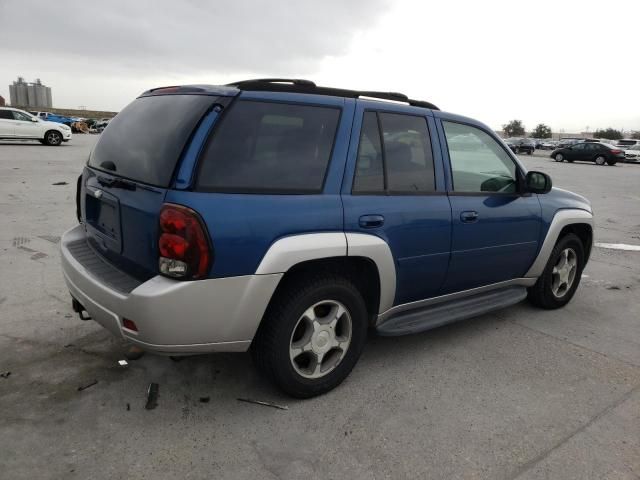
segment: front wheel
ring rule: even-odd
[[[563,154],[559,153],[557,154],[556,154],[554,158],[556,162],[561,162],[565,159],[564,158]]]
[[[363,349],[368,327],[366,306],[360,293],[351,281],[341,276],[329,273],[320,273],[303,281],[286,284],[269,307],[251,347],[253,357],[257,367],[264,373],[280,388],[293,397],[308,398],[328,392],[339,385],[349,374],[355,365]]]
[[[600,155],[601,156],[596,157],[595,162],[598,165],[603,165],[606,163],[606,159],[605,157]]]
[[[560,239],[552,251],[545,269],[534,286],[528,288],[528,299],[534,305],[546,309],[555,309],[563,307],[571,300],[579,284],[584,264],[584,249],[580,238],[573,234],[567,234]]]
[[[58,131],[52,130],[47,132],[46,132],[44,140],[45,144],[51,146],[59,146],[62,142],[62,136]]]

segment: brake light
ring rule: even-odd
[[[165,204],[162,208],[160,214],[160,233],[158,242],[159,252],[159,267],[160,273],[174,278],[190,279],[196,279],[205,277],[210,267],[211,253],[208,234],[198,214],[193,210],[183,206],[171,204]]]
[[[621,150],[616,149],[612,149],[611,152],[613,154],[620,154],[624,152]]]

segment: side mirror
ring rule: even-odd
[[[552,181],[550,176],[542,172],[535,171],[531,171],[526,174],[525,180],[526,190],[531,193],[546,194],[551,190],[552,186]]]
[[[37,118],[33,117],[31,117],[31,121],[34,122],[38,122],[39,120]]]

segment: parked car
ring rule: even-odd
[[[49,112],[28,112],[30,113],[40,119],[40,120],[65,124],[65,125],[69,126],[73,123],[77,121],[81,121],[83,119],[74,117],[70,117]]]
[[[0,107],[0,139],[30,139],[37,140],[44,144],[52,146],[57,146],[70,140],[72,135],[71,128],[61,123],[45,121],[41,120],[25,111],[8,107]]]
[[[528,297],[533,304],[546,309],[561,308],[572,299],[591,251],[593,223],[591,203],[577,194],[551,188],[551,179],[544,173],[526,170],[489,127],[475,120],[440,111],[435,105],[397,94],[318,87],[308,80],[249,80],[224,86],[184,86],[152,89],[142,94],[113,119],[96,144],[78,181],[77,210],[80,223],[64,234],[61,241],[62,268],[75,311],[147,351],[175,355],[251,350],[256,366],[289,395],[308,398],[329,391],[346,379],[362,352],[368,329],[389,336],[415,333],[514,304]]]
[[[637,145],[640,145],[640,140],[636,139],[620,139],[615,142],[615,146],[624,149]]]
[[[509,138],[505,141],[513,152],[517,154],[522,152],[526,152],[530,156],[535,150],[535,143],[533,140],[526,138]]]
[[[619,161],[625,161],[625,156],[624,151],[608,144],[597,142],[582,142],[567,147],[555,149],[549,156],[559,162],[566,161],[570,162],[579,161],[590,161],[594,162],[598,165],[614,165]]]
[[[640,162],[640,144],[639,144],[628,147],[624,151],[625,158],[625,162],[631,163],[635,163]]]
[[[557,148],[558,144],[558,142],[556,141],[547,140],[542,143],[541,148],[543,150],[553,150]]]

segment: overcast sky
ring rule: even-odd
[[[371,90],[399,91],[434,103],[442,109],[478,118],[496,129],[513,118],[522,119],[529,130],[542,121],[557,131],[569,132],[608,127],[640,130],[640,63],[638,59],[640,0],[600,2],[563,0],[513,1],[471,0],[422,1],[398,0],[290,0],[178,1],[158,0],[98,1],[0,0],[0,94],[9,100],[8,86],[19,75],[31,81],[38,77],[51,88],[55,107],[119,110],[146,89],[158,86],[189,83],[222,83],[252,77],[285,77],[308,78],[322,85]]]

